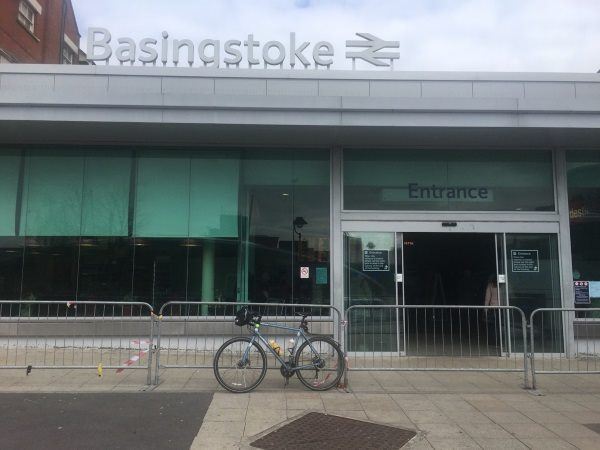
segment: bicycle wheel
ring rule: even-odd
[[[330,389],[338,385],[344,371],[344,358],[341,350],[338,344],[330,337],[314,337],[302,343],[295,356],[295,367],[310,366],[296,371],[299,380],[307,387],[312,390],[323,391]]]
[[[213,362],[214,373],[217,380],[222,387],[231,392],[240,393],[248,392],[252,390],[262,382],[267,370],[267,358],[265,353],[261,346],[256,342],[252,342],[250,338],[244,337],[237,337],[227,341],[218,349]]]

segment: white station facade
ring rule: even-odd
[[[486,285],[493,279],[497,282],[499,304],[519,306],[526,314],[539,307],[600,307],[600,74],[546,73],[481,73],[213,68],[204,67],[1,65],[0,72],[0,294],[2,299],[147,301],[156,307],[170,300],[333,304],[340,309],[352,305],[483,305]],[[327,49],[322,46],[317,58],[326,58]]]

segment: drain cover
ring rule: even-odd
[[[268,450],[273,449],[342,449],[346,450],[353,449],[397,449],[403,446],[415,436],[415,432],[394,427],[382,425],[320,413],[313,412],[305,415],[291,422],[251,443],[252,447]]]

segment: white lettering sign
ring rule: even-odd
[[[144,38],[137,42],[129,37],[118,37],[115,44],[109,29],[91,26],[88,30],[87,51],[88,60],[97,62],[103,61],[108,64],[112,56],[121,64],[128,63],[132,65],[138,62],[155,65],[159,62],[164,66],[171,64],[177,66],[181,63],[189,66],[202,65],[206,67],[239,67],[245,61],[249,68],[263,64],[264,68],[272,66],[282,68],[287,63],[293,70],[298,62],[306,69],[312,66],[330,69],[333,64],[335,53],[333,43],[326,41],[316,42],[312,47],[310,42],[297,40],[296,33],[290,32],[289,43],[274,40],[268,41],[263,44],[250,33],[245,40],[232,39],[222,43],[217,39],[204,39],[197,43],[189,39],[171,38],[167,31],[162,32],[160,42],[153,38]],[[394,59],[399,59],[399,52],[379,52],[384,48],[399,48],[399,41],[384,41],[368,33],[356,33],[364,41],[346,41],[346,47],[361,47],[365,50],[346,53],[346,58],[352,59],[354,69],[356,58],[378,67],[392,67]]]

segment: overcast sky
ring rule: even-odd
[[[296,31],[297,40],[315,42],[321,40],[333,42],[336,54],[334,68],[349,68],[344,56],[346,40],[354,38],[354,32],[369,32],[383,39],[400,41],[400,58],[395,70],[465,70],[595,72],[600,68],[600,0],[210,0],[72,0],[82,36],[81,47],[86,50],[87,28],[91,26],[105,27],[111,31],[113,39],[126,36],[138,40],[144,37],[160,38],[161,31],[167,30],[173,38],[188,38],[195,42],[205,39],[244,39],[252,32],[258,41],[279,40],[289,47],[289,31]]]

